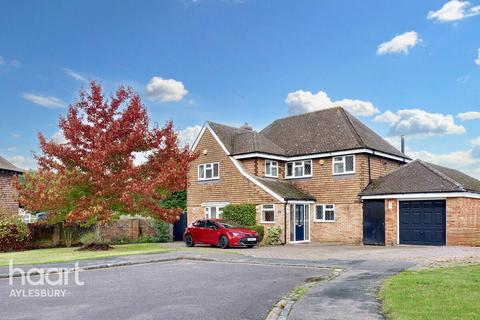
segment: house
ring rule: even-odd
[[[12,179],[15,175],[22,174],[23,170],[19,169],[4,158],[0,156],[0,214],[14,215],[18,215],[19,211],[18,193],[16,189],[12,184]]]
[[[447,197],[445,189],[441,189],[435,194],[427,187],[431,184],[438,185],[431,177],[411,170],[424,162],[413,161],[406,155],[395,148],[341,107],[324,110],[278,119],[259,132],[247,125],[237,128],[207,121],[191,148],[200,155],[192,164],[188,174],[187,207],[189,223],[197,219],[221,217],[223,207],[228,204],[251,203],[256,205],[258,223],[266,227],[275,226],[282,228],[283,243],[300,243],[313,241],[322,243],[371,244],[469,244],[474,245],[478,239],[479,209],[472,210],[477,225],[473,227],[466,209],[480,205],[476,192],[460,184],[457,180],[469,185],[479,181],[455,171],[455,179],[444,174],[454,170],[436,168],[436,174],[458,186],[454,193],[458,198]],[[431,223],[432,216],[429,205],[446,208],[444,212],[435,218],[444,220]],[[426,230],[438,224],[442,223],[446,241],[437,240],[441,235]],[[390,181],[404,181],[401,186],[413,185],[418,188],[410,197],[408,188],[395,190],[396,184]],[[420,231],[415,231],[419,220]],[[463,224],[465,228],[457,227]]]

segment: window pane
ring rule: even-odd
[[[216,162],[213,166],[213,177],[218,177],[219,175],[219,164],[217,163]]]
[[[212,171],[211,167],[209,168],[210,167],[206,167],[205,172],[205,178],[207,179],[211,179],[212,177]]]
[[[199,165],[199,177],[200,179],[204,179],[205,177],[204,167],[203,165]]]
[[[264,209],[268,209],[266,210],[270,209],[273,209],[273,205],[263,205],[262,208]]]
[[[303,176],[303,166],[295,166],[294,176],[297,177]]]
[[[311,168],[311,164],[312,166],[310,159],[309,161],[305,161],[304,164],[304,174],[306,175],[310,175],[312,173]]]
[[[342,173],[344,172],[344,168],[343,163],[335,163],[334,166],[334,173]]]
[[[325,206],[327,210],[329,210],[327,209],[333,210],[334,206],[332,205],[327,205]]]
[[[218,218],[217,215],[217,208],[215,207],[211,207],[210,212],[211,212],[210,217],[211,218]]]
[[[263,212],[263,221],[268,222],[274,222],[274,211],[272,210],[266,210],[264,211]]]
[[[278,176],[278,167],[272,167],[271,170],[271,176],[276,176],[274,177]]]
[[[270,161],[266,161],[265,174],[267,175],[271,175],[271,163]]]
[[[310,229],[309,224],[309,211],[310,207],[311,206],[307,205],[305,207],[305,222],[304,233],[305,231],[304,238],[306,240],[310,240],[309,238],[310,234],[309,233]]]
[[[316,214],[315,219],[319,220],[323,220],[323,206],[321,205],[317,205],[316,208]]]
[[[334,215],[334,211],[327,211],[329,210],[325,211],[325,220],[330,221],[334,221],[335,219]]]
[[[210,218],[210,207],[206,207],[204,208],[205,214],[205,218]]]
[[[351,172],[354,171],[354,156],[346,156],[345,159],[345,164],[346,170],[347,172]]]
[[[293,174],[293,164],[291,163],[287,163],[287,174],[285,175],[290,176],[294,175]]]
[[[295,241],[295,216],[294,218],[295,210],[295,205],[291,204],[290,207],[290,241]]]

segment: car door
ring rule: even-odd
[[[196,243],[203,243],[205,235],[204,236],[205,230],[205,220],[198,220],[193,223],[193,229],[192,227],[191,233],[193,240]]]
[[[210,220],[206,220],[205,233],[204,231],[205,237],[205,243],[209,244],[214,245],[218,244],[219,233],[219,229],[217,224],[214,221]]]

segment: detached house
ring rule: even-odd
[[[19,204],[18,201],[18,193],[16,189],[12,184],[12,179],[14,175],[22,174],[24,171],[18,168],[2,157],[0,155],[0,215],[4,214],[9,215],[18,215]]]
[[[433,174],[447,180],[440,188],[430,190],[427,186],[438,185],[436,181],[416,170],[417,165],[430,166],[418,161],[411,162],[409,157],[395,148],[342,108],[339,107],[278,119],[258,133],[247,125],[237,128],[207,121],[191,148],[200,155],[192,164],[188,178],[187,202],[189,223],[202,218],[217,218],[222,216],[222,208],[228,204],[253,203],[257,206],[257,222],[265,226],[278,226],[282,228],[284,243],[321,242],[384,244],[411,243],[434,244],[475,244],[480,236],[479,216],[480,198],[480,182],[463,174],[450,177],[437,166]],[[460,207],[475,207],[471,215],[476,217],[476,222],[471,222],[469,240],[463,240],[462,229],[455,226],[454,237],[448,237],[448,228],[453,221],[467,215]],[[470,199],[448,202],[450,189],[457,199]],[[402,180],[401,188],[394,189],[399,176]],[[462,187],[454,178],[460,180],[471,188]],[[455,211],[455,217],[448,216],[449,210]],[[418,188],[406,188],[411,184]]]

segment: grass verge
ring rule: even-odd
[[[62,262],[66,262],[89,259],[110,257],[117,256],[137,254],[158,253],[162,253],[172,251],[173,249],[166,248],[157,243],[146,243],[142,244],[135,244],[115,245],[113,250],[103,251],[77,251],[77,248],[64,248],[40,249],[16,252],[0,253],[0,266],[7,266],[12,259],[14,265],[31,264],[40,264]]]
[[[386,280],[380,294],[384,304],[383,309],[387,318],[396,320],[411,319],[478,319],[480,314],[480,265],[437,268],[418,271],[406,271]]]

